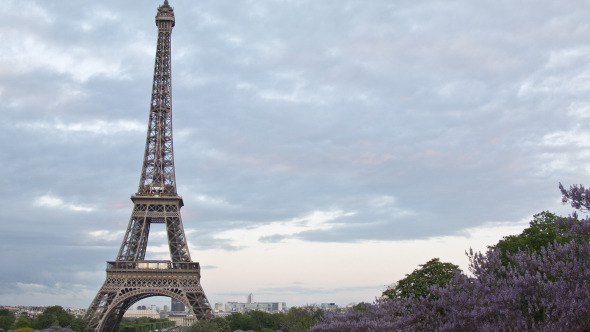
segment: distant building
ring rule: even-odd
[[[222,311],[218,312],[215,312],[214,315],[215,317],[224,318],[231,315],[233,313],[229,312]]]
[[[287,307],[285,302],[254,302],[254,297],[252,293],[250,293],[247,298],[247,303],[235,302],[227,302],[225,306],[225,312],[236,312],[259,311],[263,311],[271,313],[274,313],[287,311]]]
[[[146,317],[150,318],[159,319],[160,317],[160,312],[159,308],[153,305],[149,306],[141,305],[142,306],[138,306],[135,308],[131,308],[127,310],[123,316],[125,318],[135,318]]]
[[[174,312],[185,312],[185,305],[181,302],[173,298],[171,300],[171,311]]]
[[[263,311],[271,313],[283,312],[287,310],[285,302],[262,302],[246,303],[232,302],[228,302],[225,306],[225,311],[230,312],[240,312],[255,311],[253,310],[259,311]]]
[[[214,311],[217,312],[223,311],[224,307],[223,308],[223,303],[219,302],[217,302],[214,307]]]
[[[195,319],[194,315],[190,314],[187,314],[183,312],[183,313],[172,314],[168,315],[167,319],[171,321],[175,322],[176,325],[181,326],[190,326],[194,324],[197,320]]]
[[[320,308],[326,310],[333,309],[337,309],[338,307],[339,306],[334,303],[321,303]]]

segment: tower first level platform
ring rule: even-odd
[[[166,296],[177,300],[190,309],[196,320],[211,317],[211,309],[200,283],[200,265],[196,262],[151,261],[109,261],[106,268],[107,276],[105,281],[88,310],[92,315],[86,317],[88,325],[86,330],[93,331],[116,331],[125,311],[133,304],[145,298],[153,296]]]

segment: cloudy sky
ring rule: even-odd
[[[172,36],[173,72],[174,147],[178,190],[185,202],[182,215],[192,257],[202,265],[202,284],[211,302],[244,301],[251,291],[257,301],[285,301],[289,306],[311,303],[372,301],[386,286],[435,256],[467,268],[466,249],[482,250],[506,235],[520,232],[535,213],[546,210],[567,214],[569,209],[561,205],[558,184],[590,183],[590,135],[587,130],[590,119],[590,1],[490,1],[291,0],[209,1],[171,0],[177,20]],[[4,175],[0,179],[0,206],[6,214],[0,224],[0,304],[88,306],[105,279],[105,261],[115,259],[133,206],[129,198],[137,190],[146,135],[157,32],[154,19],[160,0],[98,1],[4,0],[0,9],[0,163]],[[169,259],[163,227],[153,226],[148,249],[150,259]]]

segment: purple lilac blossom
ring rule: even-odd
[[[590,323],[590,219],[580,219],[574,212],[569,218],[558,218],[558,231],[572,239],[566,243],[550,243],[538,252],[523,249],[514,254],[509,254],[510,264],[502,265],[500,249],[489,249],[486,253],[468,251],[471,276],[460,273],[446,286],[440,287],[435,285],[431,289],[432,297],[411,297],[394,300],[380,298],[371,304],[365,304],[361,310],[326,315],[320,323],[309,330],[313,332],[344,331],[510,331],[574,331],[587,329]],[[573,186],[567,191],[559,184],[564,196],[564,202],[571,202],[572,206],[580,210],[587,209],[590,193],[581,186]]]

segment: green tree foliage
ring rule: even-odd
[[[18,317],[14,323],[13,328],[16,330],[24,328],[31,327],[32,325],[32,320],[26,315],[20,315],[22,316]]]
[[[158,329],[159,330],[174,326],[175,323],[167,319],[155,319],[147,317],[141,317],[134,319],[123,319],[119,326],[119,331],[132,331],[130,332],[139,331],[150,331]]]
[[[366,306],[371,304],[364,302],[360,302],[352,307],[353,311],[358,312],[362,312],[366,311]]]
[[[319,308],[311,306],[308,307],[292,308],[286,313],[271,313],[260,311],[251,311],[244,313],[234,313],[224,318],[217,318],[207,321],[201,321],[197,322],[191,326],[190,332],[226,332],[240,330],[244,331],[267,332],[273,332],[279,330],[285,332],[302,332],[307,331],[314,325],[318,323],[323,315],[323,311]]]
[[[37,330],[46,329],[52,326],[59,326],[59,323],[54,316],[50,315],[44,315],[42,314],[35,318],[33,322],[32,327]]]
[[[456,273],[461,271],[457,265],[450,263],[442,263],[439,258],[434,258],[422,265],[404,278],[400,280],[395,284],[383,291],[382,296],[395,300],[400,299],[407,298],[411,296],[418,297],[426,297],[432,295],[429,288],[434,285],[444,286],[455,277]]]
[[[307,306],[303,307],[294,307],[290,309],[286,315],[284,324],[282,326],[282,330],[286,332],[305,332],[320,321],[324,314],[324,312],[321,308],[314,306]]]
[[[29,327],[24,327],[22,328],[16,329],[15,332],[34,332],[35,330],[33,328]]]
[[[189,332],[231,332],[229,323],[226,319],[217,317],[210,320],[205,320],[199,321],[194,324],[190,327]]]
[[[544,211],[533,216],[533,220],[529,223],[529,227],[524,230],[520,235],[512,235],[503,237],[496,245],[488,247],[491,249],[499,249],[502,251],[501,258],[503,265],[507,266],[510,262],[506,254],[514,254],[527,248],[532,251],[539,252],[542,248],[546,248],[548,244],[552,244],[555,242],[562,244],[571,240],[562,234],[564,233],[558,231],[559,224],[555,222],[562,218],[548,211]]]
[[[7,309],[0,309],[0,328],[5,329],[3,330],[8,331],[12,326],[15,321],[15,314]]]
[[[75,332],[84,332],[86,329],[86,321],[85,321],[81,318],[75,318],[71,321],[70,326]]]
[[[252,318],[257,329],[258,330],[263,331],[266,329],[270,329],[273,331],[280,330],[283,323],[285,319],[285,314],[279,313],[274,313],[272,314],[267,312],[259,311],[252,311],[248,313]]]
[[[233,313],[225,318],[228,322],[231,331],[240,330],[245,330],[243,331],[252,330],[256,330],[256,323],[253,318],[249,313]]]
[[[34,319],[32,323],[32,328],[39,330],[46,329],[53,326],[67,327],[74,320],[74,316],[66,311],[60,306],[52,306],[46,308],[43,313]]]

